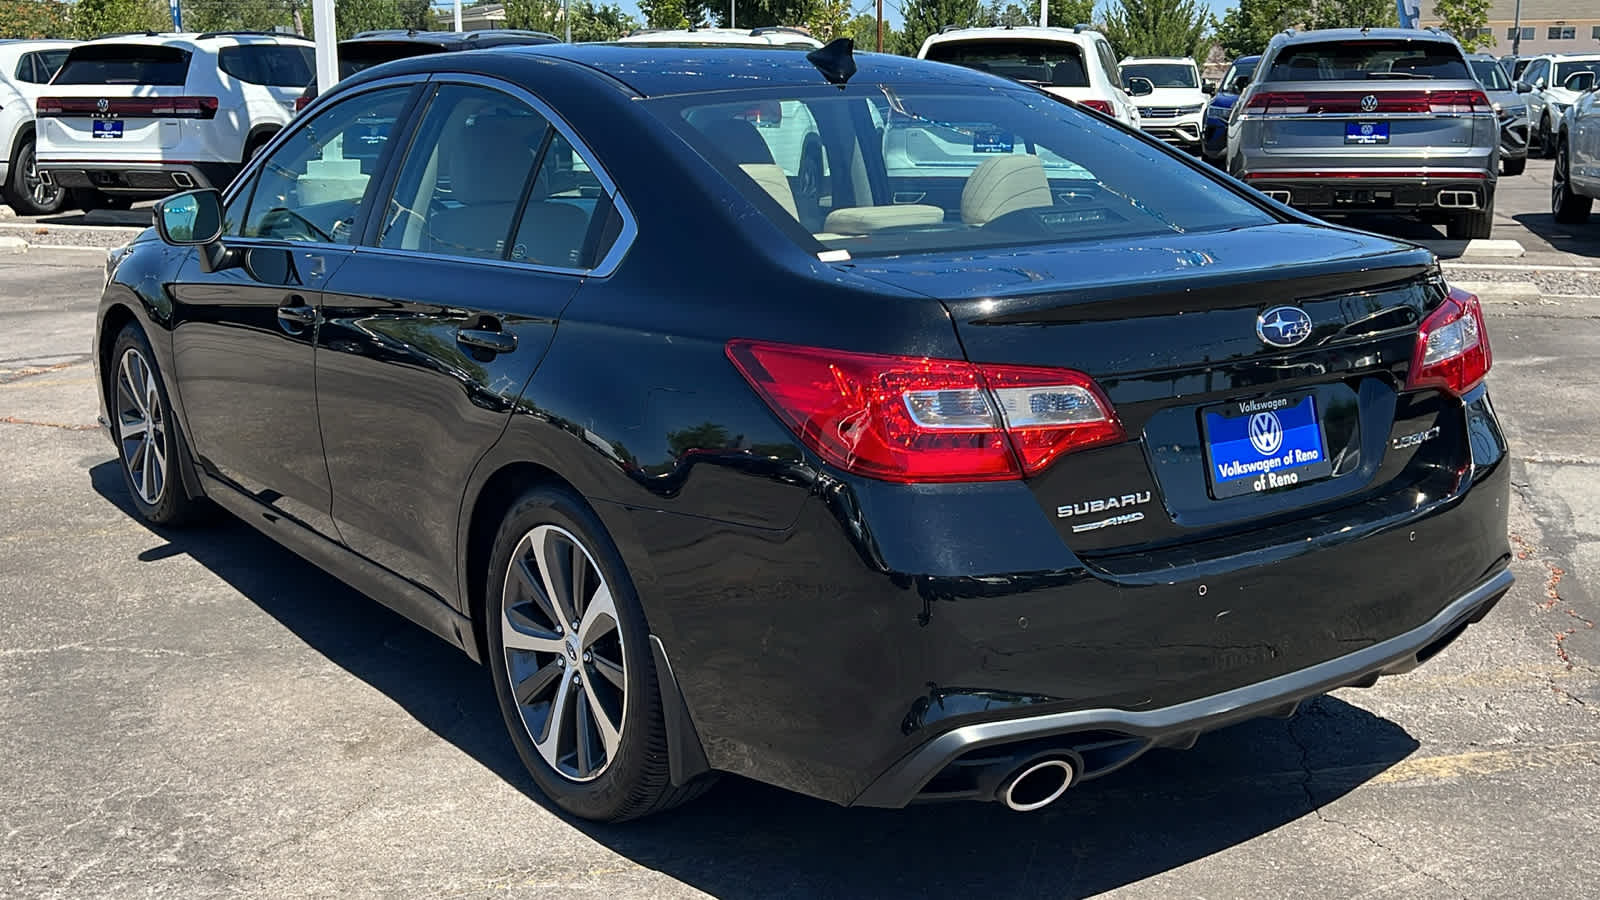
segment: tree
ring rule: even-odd
[[[863,14],[857,16],[849,22],[845,35],[852,37],[857,51],[875,51],[877,34],[876,17],[872,14]],[[907,52],[904,47],[902,36],[899,32],[895,31],[889,22],[885,21],[883,30],[884,52],[894,54]]]
[[[1084,23],[1092,23],[1094,19],[1095,0],[1050,0],[1050,12],[1049,21],[1053,26],[1068,27]],[[1037,2],[1025,2],[1024,7],[1030,14],[1037,15]]]
[[[1398,25],[1396,6],[1392,0],[1319,0],[1312,4],[1307,21],[1308,27],[1320,29],[1330,28],[1393,27]]]
[[[1037,13],[1026,9],[1017,3],[1006,0],[992,0],[983,13],[983,24],[987,26],[1006,26],[1013,27],[1037,24]]]
[[[287,27],[295,30],[311,20],[309,6],[302,0],[254,0],[248,3],[237,0],[182,0],[182,19],[185,30],[202,32],[235,30],[266,31],[281,27]]]
[[[71,8],[58,0],[0,0],[0,38],[30,38],[67,37],[71,35]]]
[[[1123,56],[1167,56],[1203,59],[1209,47],[1208,26],[1209,16],[1195,0],[1117,0],[1108,11],[1102,28],[1117,53]]]
[[[577,42],[600,41],[612,41],[624,36],[639,26],[637,20],[627,14],[615,3],[596,5],[590,0],[572,3],[568,13],[572,16],[572,41]]]
[[[979,0],[907,0],[902,9],[904,20],[904,46],[908,53],[915,54],[929,35],[936,34],[945,26],[972,27],[983,23],[984,10]]]
[[[77,0],[72,12],[72,30],[79,37],[87,39],[107,34],[143,31],[167,31],[172,27],[170,12],[164,0]]]
[[[826,42],[842,37],[851,36],[851,0],[814,0],[808,13],[800,22],[819,40]]]
[[[513,29],[524,29],[559,34],[562,30],[560,0],[507,0],[504,5],[506,14],[505,27]]]
[[[1240,0],[1239,6],[1229,10],[1219,21],[1213,16],[1212,24],[1216,40],[1223,48],[1229,58],[1261,54],[1273,36],[1288,27],[1304,22],[1307,17],[1307,0]]]
[[[639,5],[647,27],[657,29],[679,29],[688,27],[690,23],[688,15],[690,8],[689,0],[640,0]]]
[[[1490,0],[1436,0],[1432,13],[1441,20],[1442,28],[1453,35],[1466,51],[1471,52],[1494,45],[1496,41],[1494,35],[1480,33],[1487,25]]]

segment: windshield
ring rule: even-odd
[[[1065,87],[1088,87],[1090,83],[1080,47],[1076,44],[1045,41],[1011,40],[965,40],[957,42],[935,43],[927,49],[927,59],[966,67],[1029,83]]]
[[[1125,83],[1128,77],[1142,77],[1150,80],[1156,88],[1195,88],[1199,87],[1195,67],[1186,64],[1170,63],[1125,63],[1119,66]]]
[[[1555,63],[1553,68],[1552,85],[1563,86],[1568,78],[1572,75],[1579,72],[1591,72],[1600,75],[1600,60],[1586,60]]]
[[[1333,81],[1379,79],[1472,79],[1463,57],[1455,44],[1435,40],[1419,41],[1399,40],[1344,41],[1296,44],[1285,47],[1276,57],[1265,81]]]
[[[1469,63],[1479,82],[1489,91],[1511,91],[1512,88],[1504,70],[1496,60],[1471,60]]]
[[[851,84],[845,91],[799,88],[756,90],[663,98],[650,102],[727,180],[810,250],[846,250],[851,257],[1126,238],[1235,228],[1274,222],[1274,217],[1232,189],[1164,151],[1048,95],[1031,91]]]

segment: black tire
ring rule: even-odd
[[[162,376],[146,335],[136,323],[128,323],[119,334],[103,372],[105,378],[108,421],[118,452],[118,462],[131,499],[141,518],[155,525],[176,526],[194,519],[199,510],[199,503],[187,494],[180,474],[189,448],[174,417]],[[153,456],[160,470],[158,479],[149,465]],[[137,433],[132,430],[142,420],[143,428]]]
[[[1526,157],[1512,160],[1504,160],[1502,166],[1502,174],[1506,176],[1516,176],[1524,173],[1526,166]]]
[[[1494,195],[1492,191],[1487,193],[1485,206],[1482,210],[1459,214],[1452,217],[1447,221],[1447,237],[1452,240],[1488,239],[1491,235],[1494,211]]]
[[[5,185],[0,185],[5,200],[19,216],[39,216],[55,214],[67,206],[69,192],[58,186],[49,189],[37,180],[34,137],[28,136],[20,143],[11,162],[9,176]]]
[[[1552,175],[1552,213],[1557,223],[1565,224],[1582,224],[1588,222],[1592,213],[1593,199],[1576,194],[1572,190],[1570,180],[1570,159],[1568,145],[1564,142],[1558,147]]]
[[[1552,130],[1552,124],[1547,113],[1542,116],[1539,132],[1539,154],[1541,158],[1551,158],[1555,156],[1557,151],[1557,142],[1556,137]]]
[[[491,679],[508,731],[520,758],[543,793],[566,812],[589,820],[615,822],[657,813],[698,796],[710,782],[703,778],[677,788],[670,782],[666,732],[648,628],[632,582],[617,549],[592,509],[577,495],[555,486],[530,489],[510,507],[496,535],[482,606]],[[518,701],[518,690],[530,698],[550,697],[541,713],[546,718],[559,702],[556,692],[572,687],[574,699],[595,695],[604,684],[581,639],[582,628],[562,627],[541,611],[587,608],[598,592],[585,599],[538,601],[550,592],[532,586],[539,576],[518,577],[512,566],[520,560],[529,560],[541,533],[569,553],[575,541],[582,554],[570,553],[567,571],[583,571],[582,584],[595,575],[610,589],[618,641],[606,650],[621,657],[623,695],[612,706],[621,704],[616,751],[586,778],[573,737],[574,773],[565,773],[546,760],[532,734],[540,727],[538,704]],[[566,645],[567,654],[513,648],[518,672],[515,682],[506,646],[507,597],[521,626],[516,636],[546,635],[541,639]],[[564,716],[550,752],[565,764],[561,745],[568,721]],[[584,698],[570,721],[575,736],[585,714],[594,715]],[[595,687],[578,688],[577,666]],[[597,726],[583,733],[603,742]],[[567,589],[563,597],[584,593]],[[595,660],[603,655],[596,644]],[[577,565],[585,557],[591,566]]]

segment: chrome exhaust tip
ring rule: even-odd
[[[1053,757],[1034,761],[1025,765],[1004,780],[997,791],[997,796],[1006,807],[1014,811],[1023,812],[1035,811],[1056,802],[1071,787],[1078,773],[1073,762],[1064,758]]]
[[[1438,205],[1443,208],[1458,209],[1478,209],[1478,197],[1476,193],[1471,191],[1452,191],[1441,191],[1438,196]]]
[[[171,176],[173,182],[177,187],[188,189],[195,187],[195,183],[192,177],[186,172],[174,172]]]
[[[37,170],[37,177],[44,186],[54,188],[55,182],[53,175],[49,170]]]
[[[1269,190],[1264,192],[1268,197],[1283,204],[1288,205],[1292,198],[1291,192],[1286,190]]]

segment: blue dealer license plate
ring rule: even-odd
[[[92,121],[92,139],[121,139],[124,134],[124,123],[119,120],[105,120],[97,119]]]
[[[1286,487],[1328,476],[1333,473],[1313,395],[1307,394],[1296,397],[1278,397],[1235,402],[1202,411],[1202,421],[1211,495],[1218,499]]]
[[[1387,144],[1389,140],[1389,128],[1390,122],[1347,122],[1345,139],[1347,144]]]

